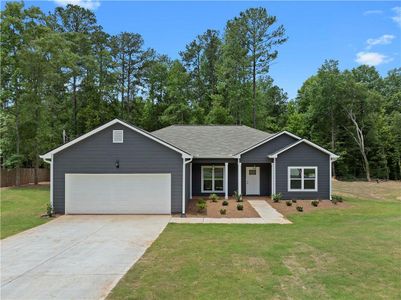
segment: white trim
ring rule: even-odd
[[[269,137],[254,145],[242,151],[235,154],[235,157],[238,157],[243,154],[257,147],[280,136],[284,134],[286,134],[296,139],[300,140],[301,138],[287,131],[283,131]]]
[[[238,189],[237,191],[239,195],[242,195],[242,162],[241,164],[239,157],[238,159],[238,166],[237,164],[238,171],[237,169],[238,173],[238,179],[237,186],[238,184]]]
[[[287,169],[287,176],[288,174],[287,181],[287,191],[290,192],[317,192],[318,190],[318,167],[316,166],[288,166]],[[311,180],[309,179],[305,179],[304,176],[304,169],[314,169],[315,171],[315,177],[314,182],[315,180],[315,188],[313,189],[305,189],[304,186],[304,181],[307,180]],[[293,179],[296,180],[300,180],[301,182],[301,189],[291,189],[291,184],[290,170],[292,169],[300,169],[302,170],[300,179]]]
[[[110,126],[118,123],[127,127],[132,130],[145,136],[179,153],[181,153],[183,157],[188,158],[193,158],[190,154],[185,152],[178,148],[177,148],[146,132],[117,119],[115,119],[85,134],[59,147],[45,154],[40,156],[43,159],[47,158],[51,158],[51,155],[63,150],[93,135],[94,134],[103,130]]]
[[[224,193],[226,184],[225,183],[225,166],[217,165],[202,165],[201,168],[201,193]],[[215,190],[215,186],[214,169],[217,168],[222,168],[223,170],[223,190]],[[212,190],[204,190],[204,175],[203,177],[204,172],[204,168],[212,168]]]
[[[329,159],[329,199],[332,200],[332,160],[330,156]]]
[[[113,143],[123,143],[124,139],[124,131],[122,130],[113,130],[112,135]],[[118,140],[117,138],[120,133],[121,135],[121,140]]]
[[[183,164],[182,181],[182,215],[185,215],[186,211],[186,164],[190,163],[192,162],[192,158],[187,161],[185,157],[183,156]]]
[[[190,182],[190,199],[194,198],[193,197],[192,192],[192,163],[189,164],[190,168],[190,180],[189,178]]]
[[[302,139],[280,150],[273,154],[267,156],[270,158],[277,158],[277,156],[286,151],[296,146],[301,143],[306,143],[311,146],[329,155],[334,160],[335,160],[340,156],[338,156],[331,152],[305,139]]]
[[[224,171],[224,185],[225,199],[228,199],[228,164],[229,163],[225,162]]]
[[[272,167],[273,177],[272,175],[273,182],[272,189],[272,193],[273,195],[276,194],[276,158],[273,159]]]

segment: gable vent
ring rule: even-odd
[[[123,143],[123,130],[113,130],[113,143]]]

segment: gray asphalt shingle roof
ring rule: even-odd
[[[151,134],[189,153],[195,157],[204,158],[227,158],[252,146],[265,139],[274,135],[269,133],[245,126],[225,125],[173,125],[153,132]]]

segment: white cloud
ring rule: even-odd
[[[395,13],[395,16],[392,17],[392,20],[398,24],[400,27],[401,25],[401,7],[395,7],[392,9]]]
[[[389,57],[385,55],[375,52],[358,52],[355,61],[360,64],[365,64],[371,66],[375,66],[392,61],[392,58]]]
[[[369,10],[367,11],[366,11],[362,14],[366,16],[368,15],[383,14],[383,11],[381,10]]]
[[[96,10],[100,5],[100,0],[54,0],[56,4],[56,5],[63,6],[63,7],[69,4],[77,5],[87,9],[94,10]]]
[[[386,34],[383,35],[377,38],[371,38],[366,41],[367,45],[367,47],[365,48],[369,49],[376,45],[384,45],[391,44],[392,40],[396,37],[394,35]]]

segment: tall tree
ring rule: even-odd
[[[252,87],[253,109],[252,116],[253,122],[253,126],[255,129],[257,125],[256,121],[257,91],[257,77],[268,73],[271,62],[277,58],[278,52],[275,47],[286,42],[288,38],[286,36],[284,26],[280,24],[277,28],[273,28],[276,24],[277,20],[276,16],[270,16],[265,8],[251,8],[240,13],[240,17],[236,20],[243,26],[244,39],[245,38],[251,64],[252,74]]]

